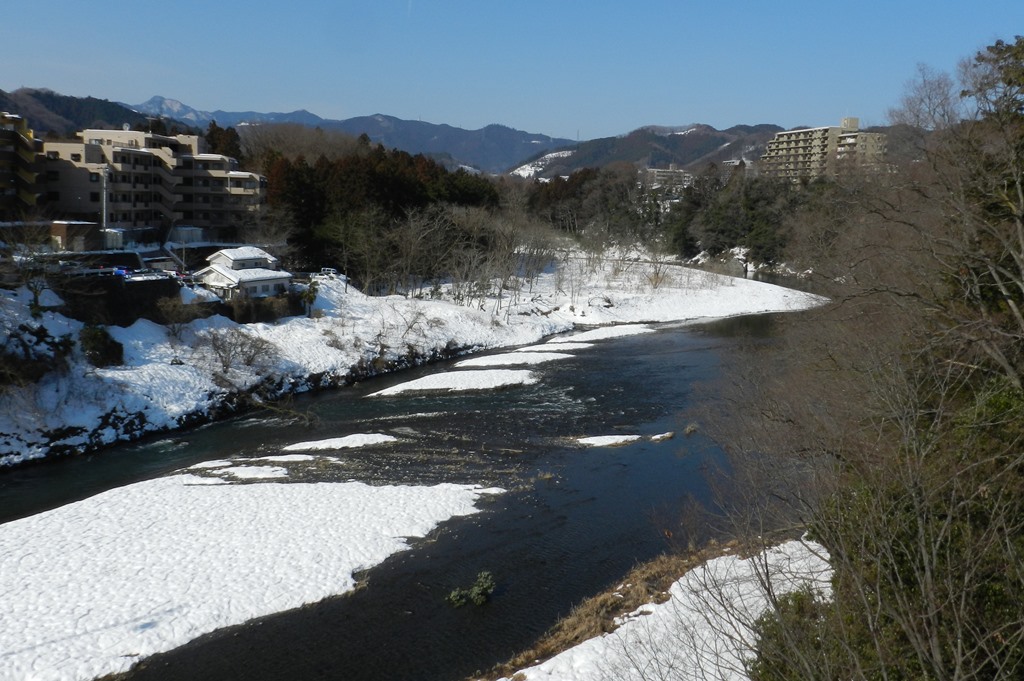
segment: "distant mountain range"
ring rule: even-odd
[[[572,140],[553,138],[545,135],[528,133],[499,125],[490,125],[478,130],[467,130],[448,125],[405,120],[380,114],[340,120],[325,119],[304,110],[282,113],[199,111],[176,100],[155,96],[141,104],[125,106],[145,114],[163,116],[204,128],[214,119],[220,127],[273,123],[295,123],[343,132],[355,136],[366,134],[372,142],[416,154],[449,156],[457,163],[465,164],[489,173],[502,173],[538,153],[573,144]]]
[[[122,104],[122,106],[147,115],[164,117],[183,122],[205,130],[211,121],[216,121],[220,127],[231,127],[246,123],[296,123],[309,126],[322,125],[326,120],[303,109],[287,113],[264,113],[252,111],[238,112],[231,112],[219,110],[211,112],[197,110],[179,101],[159,96],[155,96],[140,104]]]
[[[647,126],[624,135],[581,142],[520,131],[501,125],[489,125],[478,130],[467,130],[448,125],[405,120],[380,114],[340,120],[325,119],[304,109],[286,113],[201,111],[173,99],[156,96],[140,104],[128,105],[90,97],[82,98],[61,95],[50,90],[23,88],[10,93],[0,92],[0,109],[24,116],[38,135],[51,132],[64,137],[84,128],[114,128],[145,123],[150,117],[163,117],[200,133],[214,120],[222,127],[277,123],[290,123],[336,130],[356,136],[366,134],[372,142],[406,151],[450,159],[451,163],[467,165],[489,173],[515,172],[525,177],[553,177],[586,167],[600,167],[619,162],[662,168],[672,164],[682,168],[695,168],[707,162],[759,157],[765,145],[781,127],[773,125],[736,126],[723,131],[701,124],[676,127]]]

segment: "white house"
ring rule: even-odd
[[[206,259],[211,264],[193,274],[195,280],[227,301],[241,296],[254,297],[265,297],[285,292],[292,278],[290,273],[278,269],[278,260],[261,249],[251,246],[219,250]]]

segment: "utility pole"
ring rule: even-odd
[[[101,229],[104,230],[107,228],[108,210],[108,187],[109,165],[105,164],[101,176],[101,188],[102,192],[101,197]]]

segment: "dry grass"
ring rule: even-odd
[[[619,585],[584,601],[573,608],[572,612],[544,634],[532,648],[521,652],[506,662],[496,666],[484,674],[471,677],[472,681],[493,681],[502,677],[515,679],[516,671],[539,663],[588,639],[616,630],[615,619],[651,602],[660,603],[668,599],[668,588],[691,569],[713,558],[726,554],[746,554],[737,541],[718,543],[712,541],[704,548],[684,554],[663,555],[634,568]]]

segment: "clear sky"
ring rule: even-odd
[[[23,3],[0,24],[0,90],[42,86],[67,95],[88,96],[136,104],[158,94],[202,110],[310,111],[328,119],[379,113],[472,129],[495,123],[551,136],[586,139],[623,134],[641,126],[705,123],[721,129],[737,124],[775,123],[784,127],[833,125],[843,116],[859,116],[862,126],[887,123],[886,111],[897,103],[920,63],[951,73],[958,62],[1000,38],[1009,41],[1024,33],[1024,0],[892,0],[867,3],[794,0],[362,0],[221,1],[51,0],[41,4]]]

